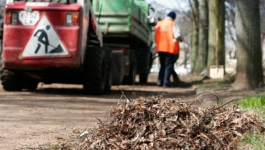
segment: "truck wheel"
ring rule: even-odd
[[[146,73],[143,73],[139,74],[140,83],[143,84],[147,84],[148,78],[148,74]]]
[[[112,65],[113,65],[112,61],[113,57],[112,59],[112,54],[111,49],[107,48],[105,48],[106,58],[106,76],[105,91],[106,93],[110,92],[112,84]]]
[[[103,93],[105,89],[106,75],[106,60],[105,51],[102,49],[98,47],[95,47],[89,46],[86,52],[86,55],[84,65],[84,81],[83,86],[85,91],[90,94],[97,95],[101,94]]]
[[[18,78],[18,77],[14,72],[4,69],[2,69],[1,72],[1,78],[0,76],[2,83],[3,89],[6,91],[21,91],[23,87],[22,84]]]

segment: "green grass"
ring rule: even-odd
[[[249,96],[245,98],[240,101],[239,104],[242,108],[254,109],[258,109],[262,111],[265,111],[265,96]]]
[[[258,114],[263,118],[265,119],[265,96],[249,96],[245,98],[244,98],[238,102],[239,106],[248,111],[253,111]],[[265,150],[265,135],[258,132],[253,132],[255,133],[250,133],[245,135],[242,139],[241,141],[241,145],[243,145],[243,147],[248,147],[247,149],[261,150]]]
[[[265,150],[265,136],[259,133],[255,132],[254,133],[245,135],[243,139],[242,140],[243,147],[248,146],[250,150],[251,149],[260,150]]]

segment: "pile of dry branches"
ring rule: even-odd
[[[79,149],[218,149],[235,148],[237,145],[241,136],[245,133],[255,130],[261,132],[265,131],[262,125],[262,120],[255,114],[250,114],[246,113],[235,106],[231,107],[220,106],[207,109],[197,106],[185,103],[181,103],[175,100],[168,101],[167,99],[162,96],[156,96],[158,97],[140,98],[124,104],[120,104],[115,108],[111,110],[109,120],[106,122],[100,122],[98,127],[88,132],[82,134],[82,141]]]

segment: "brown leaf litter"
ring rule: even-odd
[[[208,109],[198,106],[176,101],[178,100],[168,100],[162,96],[155,96],[147,98],[142,97],[126,103],[119,103],[117,107],[113,108],[110,112],[110,117],[107,122],[100,122],[97,128],[87,131],[80,135],[81,141],[79,149],[235,149],[241,137],[248,132],[256,131],[264,133],[265,129],[262,125],[263,121],[259,116],[253,113],[250,114],[241,110],[237,106],[229,107],[225,107],[225,105]]]

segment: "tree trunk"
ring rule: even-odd
[[[200,0],[200,5],[199,9],[200,17],[200,21],[199,38],[199,46],[198,55],[197,59],[195,72],[200,73],[206,68],[207,68],[207,64],[208,50],[208,27],[209,23],[208,14],[208,1],[206,0]]]
[[[198,54],[199,40],[199,26],[198,22],[199,23],[198,19],[199,17],[198,18],[199,12],[199,7],[198,7],[199,5],[198,0],[192,0],[192,2],[190,1],[192,9],[192,16],[193,14],[192,21],[192,26],[191,43],[191,71],[194,72],[195,67]]]
[[[209,39],[208,56],[207,69],[208,67],[207,75],[209,75],[209,69],[211,65],[225,65],[225,0],[210,0],[208,1],[209,5]]]
[[[236,79],[232,87],[232,88],[237,90],[242,89],[251,89],[256,88],[263,85],[262,55],[261,50],[260,21],[259,0],[237,0],[236,3],[236,30],[237,40],[236,44],[237,50],[237,70]]]

